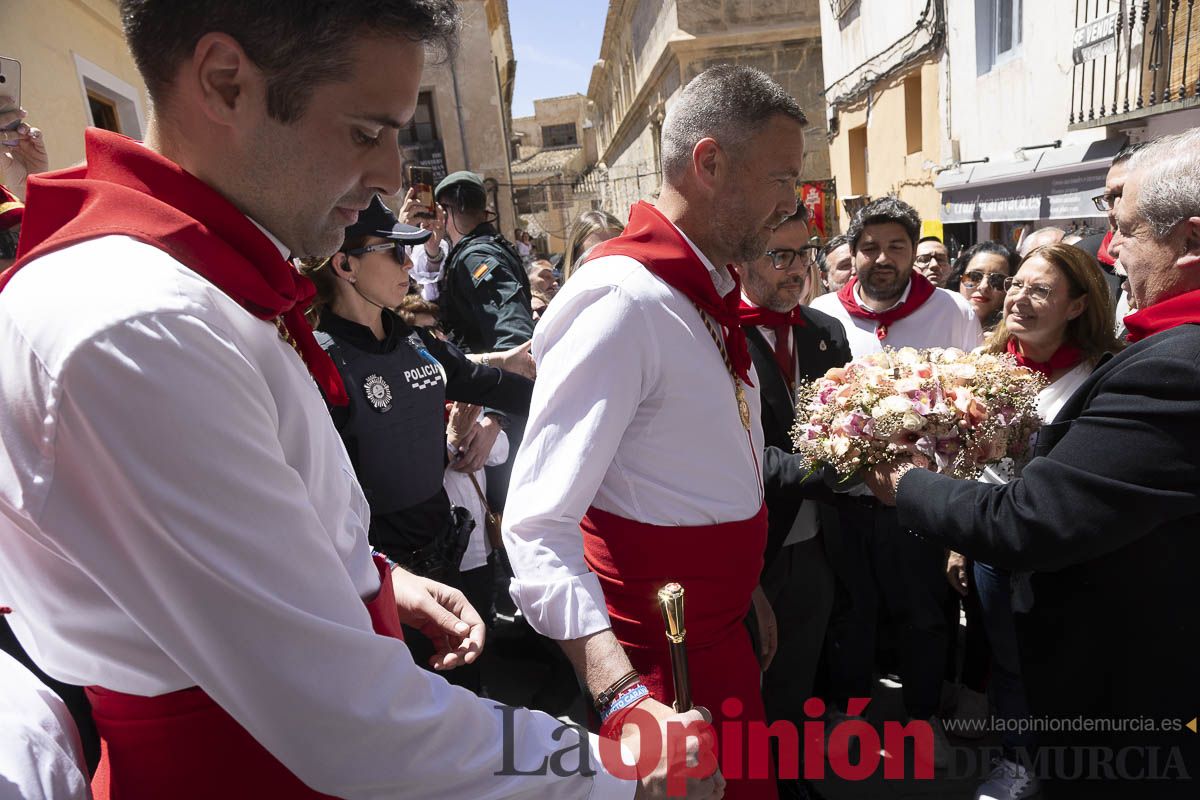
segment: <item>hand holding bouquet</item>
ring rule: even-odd
[[[902,348],[859,357],[798,390],[796,424],[792,431],[796,452],[807,457],[814,468],[827,463],[844,480],[861,471],[908,456],[917,464],[957,478],[976,478],[986,465],[1022,453],[1041,423],[1036,410],[1038,392],[1046,385],[1043,376],[1018,366],[1011,356],[965,352],[954,348],[921,350]]]

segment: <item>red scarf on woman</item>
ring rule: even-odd
[[[886,339],[890,325],[912,314],[927,300],[933,295],[935,288],[930,281],[914,269],[910,274],[909,293],[905,301],[895,308],[880,312],[865,309],[860,306],[855,295],[855,288],[858,284],[857,276],[853,278],[839,290],[837,297],[851,316],[878,321],[876,336],[881,341]]]
[[[85,132],[87,165],[30,177],[17,262],[0,277],[0,292],[18,270],[38,257],[73,244],[108,235],[125,235],[160,249],[207,280],[261,320],[281,318],[314,379],[331,404],[346,405],[349,401],[334,363],[316,341],[304,314],[316,290],[280,253],[277,247],[253,222],[214,189],[169,160],[131,139],[92,127]]]
[[[1154,334],[1185,324],[1200,324],[1200,290],[1193,290],[1140,310],[1124,318],[1124,323],[1127,330],[1127,337],[1130,342],[1137,342]]]
[[[1036,361],[1021,353],[1016,337],[1010,337],[1006,347],[1008,354],[1012,355],[1020,366],[1040,373],[1048,378],[1055,372],[1072,368],[1082,361],[1083,353],[1081,349],[1068,343],[1063,343],[1046,362]]]
[[[739,316],[743,325],[770,327],[775,335],[774,356],[777,364],[789,388],[794,388],[796,363],[790,339],[791,328],[795,326],[804,327],[806,323],[798,305],[789,312],[780,312],[752,305],[743,300],[739,306]]]
[[[751,359],[738,311],[740,303],[740,284],[736,271],[728,269],[735,286],[724,298],[718,294],[706,267],[676,227],[653,206],[644,202],[639,202],[632,207],[628,224],[622,235],[597,245],[590,252],[589,261],[603,256],[622,255],[636,260],[652,273],[682,293],[702,311],[712,317],[720,325],[725,348],[734,371],[745,384],[753,385],[749,378]]]

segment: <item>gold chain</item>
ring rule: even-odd
[[[287,327],[281,316],[277,316],[274,320],[280,338],[291,346],[303,360],[303,355],[298,342]]]
[[[705,312],[699,306],[694,304],[710,336],[716,345],[734,385],[737,404],[740,418],[744,428],[749,432],[751,419],[749,405],[746,399],[742,383],[733,366],[722,338],[718,335]]]

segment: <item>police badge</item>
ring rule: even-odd
[[[376,410],[383,414],[390,411],[393,397],[391,389],[387,382],[380,375],[373,374],[365,379],[364,388],[367,399]]]

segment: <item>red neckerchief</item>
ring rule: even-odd
[[[776,362],[789,388],[794,388],[796,364],[793,350],[790,340],[791,328],[795,326],[804,327],[806,323],[798,305],[789,312],[780,312],[752,305],[742,299],[738,311],[742,325],[761,326],[771,328],[775,337],[774,354]]]
[[[1072,368],[1081,362],[1083,358],[1082,349],[1064,342],[1047,361],[1043,362],[1036,361],[1021,353],[1016,337],[1010,337],[1006,346],[1007,352],[1015,358],[1018,365],[1040,373],[1048,378],[1055,372]]]
[[[646,269],[683,294],[698,307],[717,321],[721,328],[725,348],[734,371],[743,382],[750,386],[749,371],[752,363],[738,313],[740,302],[740,283],[735,269],[728,269],[734,283],[734,289],[723,298],[718,294],[706,267],[675,226],[653,206],[643,201],[632,206],[628,225],[622,235],[595,246],[590,253],[589,260],[604,256],[621,255],[632,258],[642,264]]]
[[[210,186],[157,153],[126,137],[92,128],[85,132],[87,162],[84,166],[30,177],[17,262],[0,277],[0,292],[16,272],[35,258],[80,242],[107,235],[125,235],[161,249],[210,282],[258,318],[269,321],[281,317],[318,386],[332,405],[348,405],[348,397],[333,361],[318,344],[304,315],[316,290],[253,222]]]
[[[1195,323],[1200,324],[1200,290],[1193,290],[1145,308],[1125,317],[1123,321],[1127,330],[1127,339],[1131,342],[1137,342],[1152,335],[1184,324]]]
[[[909,293],[905,301],[895,308],[880,312],[871,311],[860,307],[854,292],[859,280],[855,276],[839,290],[837,297],[851,316],[878,321],[876,336],[881,342],[887,338],[889,326],[913,313],[934,294],[935,288],[930,281],[914,269],[910,274]]]
[[[1101,263],[1110,266],[1115,265],[1115,260],[1109,254],[1108,250],[1113,237],[1114,232],[1110,229],[1106,234],[1102,241],[1096,254],[1097,260]]]

